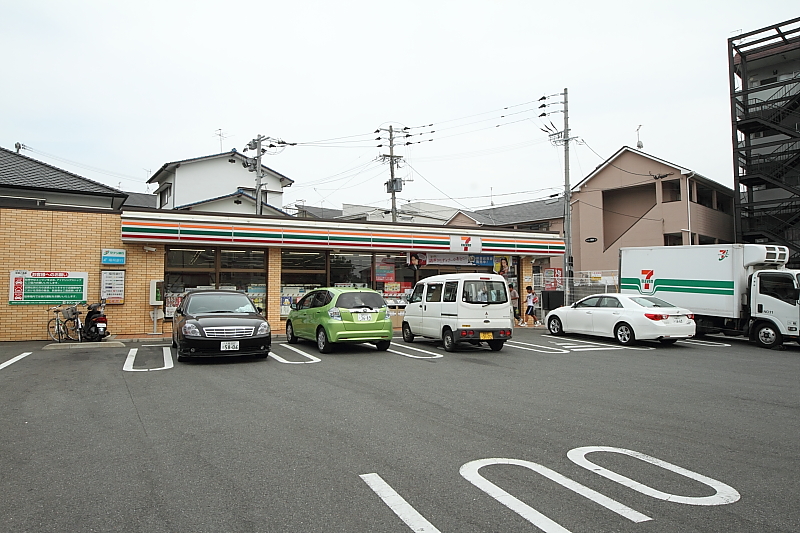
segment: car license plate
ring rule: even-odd
[[[358,316],[358,321],[371,321],[371,314],[365,313],[359,313]]]
[[[221,344],[221,351],[234,351],[239,350],[239,341],[222,341]]]
[[[677,323],[679,324],[684,323],[684,318],[682,317],[673,317],[673,323]]]
[[[483,340],[489,340],[493,339],[493,333],[491,332],[480,332],[480,339]]]

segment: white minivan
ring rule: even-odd
[[[468,342],[475,345],[486,342],[493,352],[501,350],[505,342],[511,338],[514,318],[507,285],[504,277],[494,274],[466,273],[431,276],[419,281],[408,297],[402,329],[404,342],[412,342],[416,336],[438,339],[442,339],[445,350],[451,353],[459,342]]]

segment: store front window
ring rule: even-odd
[[[330,257],[330,262],[331,284],[335,286],[347,286],[372,287],[372,270],[373,254],[345,253],[332,253]]]
[[[193,289],[226,289],[243,291],[251,297],[257,306],[266,309],[266,254],[264,250],[256,249],[245,249],[241,250],[221,248],[169,248],[166,253],[165,274],[165,316],[171,318],[186,291]]]

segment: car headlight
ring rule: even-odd
[[[264,335],[269,334],[271,330],[268,322],[263,322],[259,327],[256,333],[256,335]]]
[[[186,336],[201,336],[200,332],[197,326],[191,323],[187,323],[182,326],[182,333]]]

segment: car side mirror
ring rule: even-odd
[[[257,311],[259,314],[263,314],[263,308],[259,307],[256,307]]]
[[[179,316],[183,314],[181,309],[179,308],[175,310],[174,313],[175,316]]]
[[[295,310],[297,309],[297,304],[293,302],[294,303],[290,303],[290,309]]]
[[[788,295],[790,299],[796,300],[800,299],[800,289],[790,289]]]

